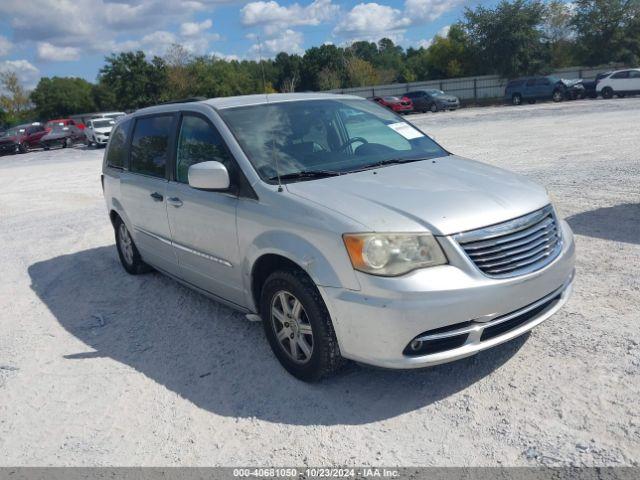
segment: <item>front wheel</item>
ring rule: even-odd
[[[606,99],[610,99],[613,97],[614,93],[612,88],[610,87],[606,87],[602,89],[601,93],[603,98]]]
[[[552,95],[552,100],[555,102],[559,102],[563,100],[563,93],[559,90],[555,90]]]
[[[516,106],[521,105],[522,101],[522,98],[520,94],[514,94],[512,97],[512,104]]]
[[[266,336],[273,352],[283,367],[291,374],[302,381],[316,381],[337,371],[345,362],[341,356],[329,313],[314,283],[304,272],[296,270],[283,270],[272,273],[267,279],[262,289],[260,309]]]
[[[432,105],[431,103],[430,110],[433,113],[439,112],[437,111],[439,110],[437,104],[433,103]]]

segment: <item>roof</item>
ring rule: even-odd
[[[353,99],[362,100],[362,97],[348,95],[329,93],[277,93],[275,94],[259,94],[239,96],[215,98],[206,100],[204,102],[218,109],[222,109],[235,107],[292,101],[313,100],[342,99]]]

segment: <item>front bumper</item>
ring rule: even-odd
[[[435,365],[463,358],[512,339],[530,330],[554,314],[568,300],[573,282],[575,249],[572,232],[566,222],[561,221],[563,242],[562,250],[553,261],[540,270],[525,275],[502,279],[490,278],[480,272],[463,254],[453,239],[446,237],[440,240],[451,264],[415,271],[397,278],[378,277],[357,273],[362,289],[358,291],[327,287],[320,288],[332,318],[342,355],[347,358],[376,366],[391,368],[415,368]],[[461,328],[468,328],[464,342],[446,350],[417,356],[405,355],[405,349],[414,339],[427,336],[435,330],[449,332]],[[494,326],[492,335],[482,334]],[[513,318],[525,319],[514,324]]]
[[[4,154],[15,153],[18,147],[18,144],[11,142],[13,143],[6,143],[0,144],[0,154]]]

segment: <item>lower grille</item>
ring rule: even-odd
[[[481,229],[457,234],[455,238],[468,256],[481,271],[489,276],[502,278],[515,276],[539,270],[556,258],[563,246],[553,208],[549,205],[532,213],[507,222]]]

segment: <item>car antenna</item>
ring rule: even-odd
[[[283,190],[279,169],[278,157],[275,152],[275,139],[272,139],[272,157],[274,161],[276,170],[276,174],[278,182],[278,192],[282,192]]]
[[[257,38],[258,42],[257,47],[258,45],[259,60],[261,68],[262,84],[263,93],[265,94],[265,99],[267,103],[269,102],[268,95],[267,96],[266,86],[265,73],[264,64],[262,58],[262,48],[260,36],[258,33]]]

